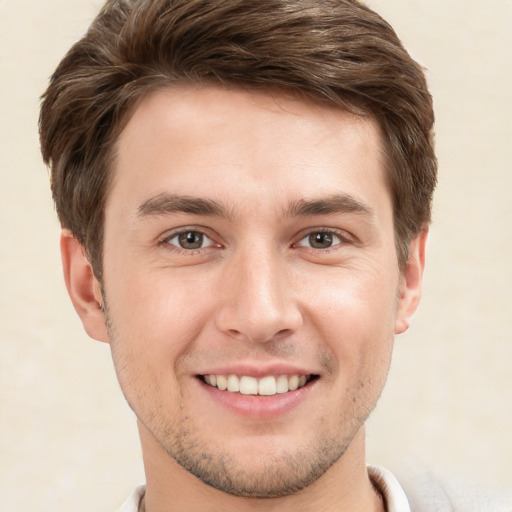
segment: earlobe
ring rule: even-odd
[[[61,254],[65,283],[70,297],[87,333],[92,338],[104,342],[108,342],[108,338],[104,314],[102,308],[102,298],[100,285],[94,275],[92,267],[87,258],[82,246],[69,230],[63,229],[61,235]]]
[[[410,321],[418,306],[421,296],[422,281],[425,262],[425,249],[428,232],[428,227],[425,227],[417,237],[410,244],[408,264],[402,273],[400,280],[399,294],[395,327],[395,334],[400,334],[406,331],[409,327]]]

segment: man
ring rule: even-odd
[[[419,301],[436,166],[432,142],[433,108],[421,68],[409,57],[389,24],[356,0],[110,0],[83,37],[60,63],[44,96],[40,124],[43,158],[51,166],[53,195],[63,230],[61,244],[65,281],[71,298],[89,336],[110,344],[117,374],[126,399],[137,416],[146,472],[146,486],[138,488],[122,510],[169,511],[237,510],[409,511],[408,498],[394,476],[382,468],[365,467],[364,424],[379,397],[387,375],[395,335],[406,330]]]

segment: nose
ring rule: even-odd
[[[271,250],[249,250],[244,254],[240,254],[225,268],[222,285],[219,295],[221,300],[216,317],[216,323],[218,328],[232,337],[258,343],[276,340],[297,331],[304,321],[298,304],[294,296],[294,289],[289,269],[286,268],[286,262]]]

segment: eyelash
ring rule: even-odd
[[[329,252],[337,249],[339,246],[354,243],[354,240],[345,232],[330,228],[315,228],[317,229],[309,230],[303,234],[299,240],[299,241],[293,244],[294,247],[304,247],[309,250],[316,252]],[[331,236],[337,239],[331,246],[324,248],[316,248],[309,245],[300,244],[310,237],[314,235],[326,235],[326,234]]]
[[[204,229],[192,228],[186,228],[174,232],[164,237],[158,244],[164,246],[166,250],[175,252],[176,251],[180,252],[182,251],[188,254],[195,254],[199,251],[202,251],[209,248],[213,246],[220,248],[222,246],[214,241],[211,236],[205,233]],[[187,235],[189,234],[195,234],[205,238],[210,241],[209,245],[206,247],[201,247],[190,249],[180,247],[178,243],[174,244],[170,241],[183,235]]]
[[[183,252],[189,255],[193,255],[210,248],[222,248],[222,245],[214,241],[212,236],[208,235],[203,228],[186,228],[174,232],[166,236],[158,244],[164,246],[166,250],[174,252]],[[291,247],[302,247],[315,252],[329,252],[339,247],[337,246],[354,243],[354,240],[345,232],[330,228],[317,228],[302,233],[298,242],[293,243]],[[175,244],[170,241],[184,235],[193,234],[206,238],[210,243],[205,247],[200,247],[187,249],[179,246],[179,241]],[[322,248],[304,244],[303,242],[315,235],[329,235],[334,239],[333,244],[328,247]],[[201,245],[204,243],[201,240]],[[311,243],[311,239],[308,241]]]

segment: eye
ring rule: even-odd
[[[165,239],[165,243],[187,250],[195,250],[205,248],[214,245],[213,241],[202,232],[194,230],[187,230],[175,234]]]
[[[341,244],[343,240],[340,236],[332,232],[326,231],[318,231],[310,233],[298,242],[297,246],[305,247],[309,247],[315,249],[328,249],[334,246]]]

